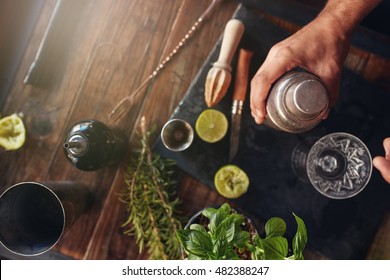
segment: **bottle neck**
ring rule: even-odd
[[[88,141],[85,136],[77,134],[72,136],[64,143],[63,147],[72,155],[76,157],[80,157],[84,155],[85,155],[88,150]]]

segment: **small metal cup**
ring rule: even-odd
[[[24,256],[34,256],[42,254],[48,251],[55,246],[63,234],[80,215],[86,210],[90,203],[92,198],[91,194],[85,186],[79,183],[69,182],[48,182],[44,183],[30,182],[22,182],[12,186],[3,192],[0,197],[0,243],[10,251],[16,254]]]
[[[187,122],[183,120],[179,119],[170,119],[163,127],[161,133],[161,138],[163,143],[166,148],[172,151],[177,152],[182,151],[188,148],[191,144],[194,138],[194,132],[192,126]]]

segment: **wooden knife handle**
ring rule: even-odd
[[[249,50],[245,49],[240,49],[239,54],[237,67],[235,75],[235,79],[233,95],[233,100],[239,100],[244,101],[247,90],[249,71],[250,62],[252,58],[253,54],[253,52]]]
[[[215,66],[231,70],[231,62],[243,35],[245,28],[243,23],[239,20],[235,19],[230,19],[226,25],[224,32],[219,56]]]

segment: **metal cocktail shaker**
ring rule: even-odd
[[[267,115],[264,124],[270,127],[280,130],[292,133],[300,133],[305,132],[313,128],[322,120],[328,109],[329,101],[327,90],[318,77],[308,72],[293,70],[283,75],[272,87],[269,94],[266,105]]]
[[[126,148],[124,135],[116,131],[114,131],[101,122],[96,120],[85,120],[75,124],[71,129],[70,129],[65,137],[63,147],[65,154],[70,162],[79,169],[86,171],[91,171],[100,169],[108,165],[111,165],[119,162],[125,154]]]

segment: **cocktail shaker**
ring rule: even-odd
[[[292,133],[300,133],[305,132],[313,128],[321,122],[328,109],[329,101],[327,90],[319,78],[313,74],[305,71],[296,70],[292,70],[283,75],[280,79],[275,82],[271,89],[267,100],[266,107],[267,115],[265,119],[264,124],[270,127],[280,130]]]
[[[95,120],[84,120],[74,125],[68,132],[65,137],[63,147],[66,156],[73,166],[85,171],[91,171],[100,169],[108,165],[111,165],[119,162],[125,154],[126,148],[124,135],[117,131],[112,130],[102,122]]]

